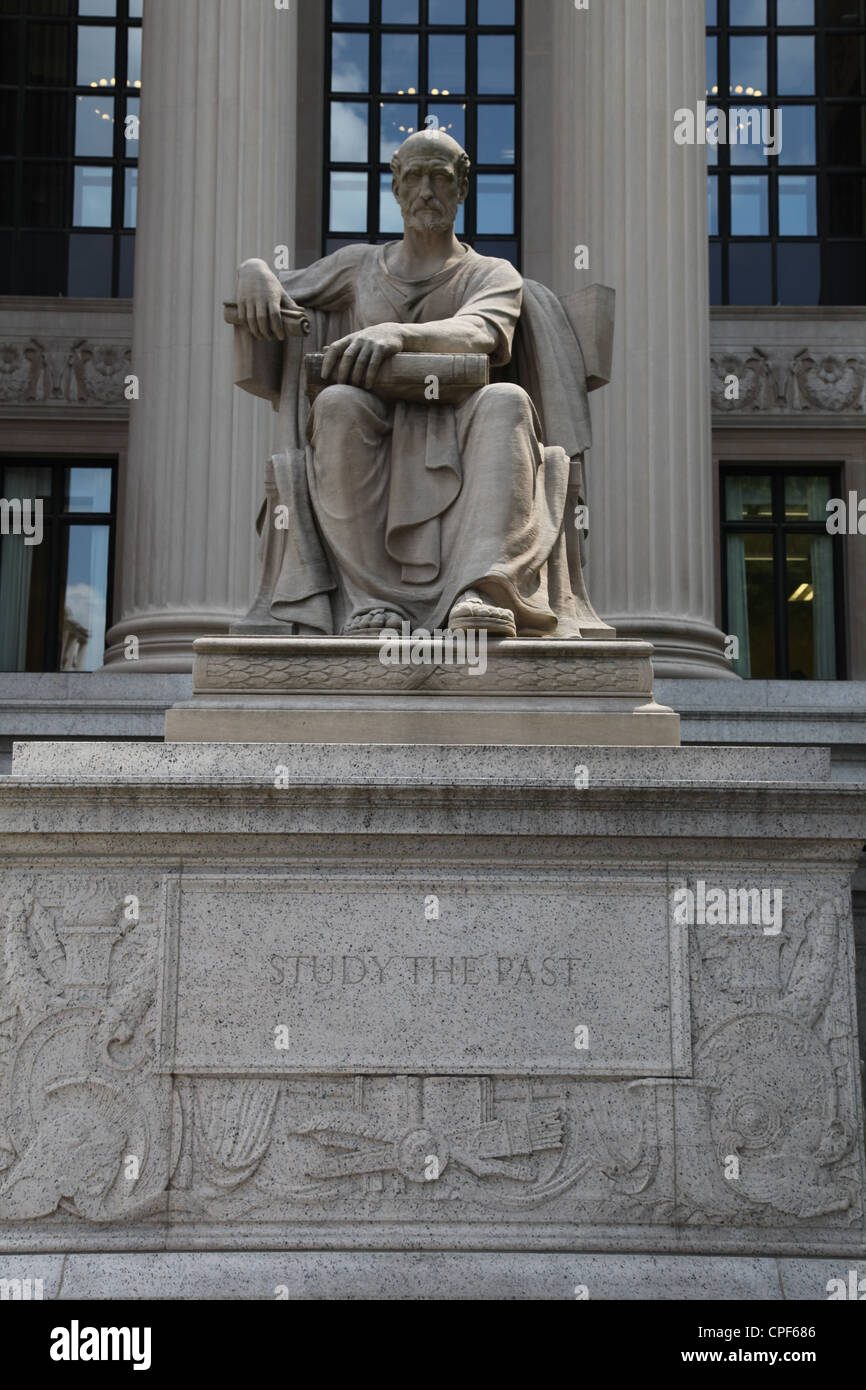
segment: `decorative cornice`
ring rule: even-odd
[[[62,315],[88,313],[94,314],[131,315],[133,308],[133,298],[74,297],[60,296],[15,295],[0,295],[0,315],[7,313],[49,313],[56,317]]]
[[[781,322],[793,322],[820,326],[825,323],[848,322],[853,321],[866,325],[866,306],[850,305],[800,306],[786,305],[764,306],[714,305],[710,308],[711,324],[719,324],[728,321],[748,322],[771,325]]]

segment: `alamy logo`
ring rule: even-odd
[[[0,498],[0,536],[23,535],[25,546],[36,546],[41,544],[43,537],[43,516],[44,504],[43,499],[12,499]]]
[[[859,498],[857,491],[849,491],[846,499],[838,498],[830,499],[826,504],[827,517],[826,528],[829,535],[866,535],[866,498]]]
[[[708,108],[706,101],[697,102],[697,112],[682,107],[675,112],[674,140],[679,145],[708,145],[753,146],[761,149],[764,155],[778,156],[781,152],[783,140],[783,113],[781,108],[754,107]]]
[[[40,1301],[44,1299],[43,1282],[42,1278],[21,1280],[17,1278],[10,1279],[2,1278],[0,1282],[0,1301]]]
[[[732,888],[708,887],[704,880],[698,880],[695,890],[685,887],[677,888],[673,895],[673,915],[675,923],[693,925],[762,925],[765,935],[778,936],[782,926],[783,894],[782,889]]]
[[[826,1285],[829,1301],[849,1300],[856,1301],[866,1301],[866,1278],[858,1279],[858,1272],[854,1270],[848,1270],[847,1284],[843,1278],[831,1278]]]
[[[380,635],[379,661],[384,665],[442,665],[467,666],[470,675],[483,675],[487,669],[487,630],[435,630],[431,633],[424,629],[413,629],[405,619],[402,625],[402,635],[394,629],[384,629]]]
[[[118,1361],[133,1362],[133,1370],[149,1370],[151,1365],[151,1327],[106,1327],[80,1326],[79,1321],[74,1319],[68,1327],[55,1327],[51,1333],[50,1357],[56,1361]]]

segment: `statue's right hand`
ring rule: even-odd
[[[281,313],[281,307],[286,300],[280,282],[264,261],[253,259],[243,263],[238,270],[237,301],[239,321],[246,326],[254,338],[286,340],[286,332]]]

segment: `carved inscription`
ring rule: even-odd
[[[471,987],[486,981],[515,986],[540,984],[549,988],[560,984],[574,985],[579,982],[580,959],[573,957],[488,956],[459,956],[443,957],[428,955],[388,956],[381,961],[376,955],[309,956],[299,955],[282,956],[274,954],[270,960],[269,980],[301,990],[306,986],[327,985],[340,986],[366,984],[371,986],[398,983],[411,988],[442,984]]]
[[[622,884],[579,879],[541,884],[499,874],[488,880],[425,883],[271,878],[184,878],[173,963],[166,973],[161,1066],[185,1075],[395,1073],[517,1075],[667,1076],[689,1074],[689,1049],[683,930],[671,922],[663,876]]]

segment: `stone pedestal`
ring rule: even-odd
[[[678,746],[679,716],[653,700],[652,646],[638,641],[488,640],[483,632],[428,639],[285,638],[236,636],[199,639],[194,646],[193,698],[167,711],[166,739],[173,742],[405,743],[409,744],[588,745]]]
[[[274,1297],[276,1287],[339,1299],[389,1277],[392,1297],[436,1297],[447,1260],[455,1297],[573,1297],[578,1282],[594,1297],[657,1297],[825,1297],[828,1278],[847,1279],[863,1250],[863,1137],[855,1031],[849,882],[865,835],[862,788],[831,783],[824,750],[587,749],[561,748],[39,744],[17,745],[12,777],[0,779],[4,991],[0,1129],[0,1272],[35,1278],[55,1254],[69,1258],[67,1296],[151,1294],[161,1269],[185,1297]]]

